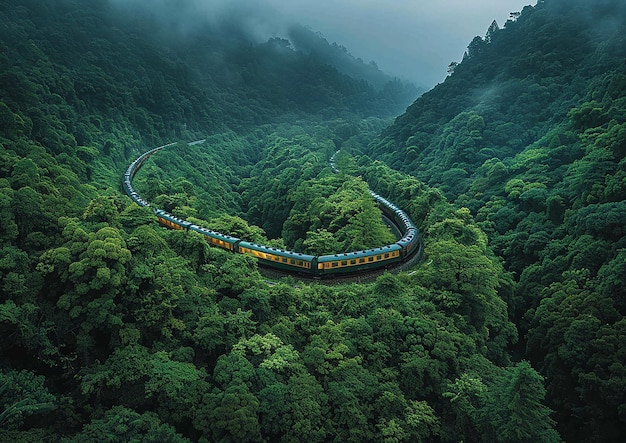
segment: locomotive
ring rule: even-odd
[[[379,206],[385,217],[402,233],[402,237],[395,243],[376,248],[351,252],[316,256],[257,244],[199,226],[158,208],[153,208],[158,221],[162,225],[175,230],[194,231],[202,235],[209,244],[236,253],[245,254],[255,257],[260,265],[311,277],[321,277],[354,274],[369,270],[382,269],[407,260],[417,254],[421,256],[423,252],[422,240],[418,229],[405,212],[383,197],[370,190],[370,193]],[[126,170],[123,181],[123,189],[130,198],[142,207],[151,206],[149,202],[143,199],[132,187],[132,179],[147,158],[163,149],[176,144],[170,143],[147,151],[138,157]],[[331,169],[338,173],[335,163],[336,152],[330,159]],[[187,144],[190,146],[202,143],[206,140],[199,140]]]

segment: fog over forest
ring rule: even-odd
[[[626,0],[533,0],[534,6],[511,0],[319,0],[314,2],[275,0],[1,0],[0,5],[0,409],[0,443],[162,442],[177,443],[240,442],[497,442],[626,442]]]
[[[444,80],[448,64],[453,61],[460,61],[467,46],[475,35],[483,36],[494,19],[502,27],[513,12],[520,12],[525,5],[537,3],[529,0],[470,0],[422,1],[398,0],[391,3],[372,1],[343,0],[339,1],[322,0],[315,2],[272,0],[253,1],[249,0],[192,0],[187,2],[131,0],[110,0],[121,7],[139,7],[152,14],[160,15],[164,22],[181,30],[188,30],[201,20],[207,19],[218,29],[237,30],[253,41],[262,42],[271,37],[286,37],[290,26],[297,23],[319,32],[330,42],[345,46],[350,53],[368,63],[373,60],[384,72],[412,82],[419,86],[429,88]]]

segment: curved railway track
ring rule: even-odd
[[[335,281],[365,281],[376,277],[387,270],[396,271],[406,269],[416,263],[423,256],[423,243],[418,229],[406,213],[390,201],[370,190],[370,194],[378,204],[385,218],[391,222],[401,234],[400,238],[394,243],[382,247],[337,254],[331,254],[316,256],[274,248],[249,242],[238,238],[201,227],[158,208],[153,209],[159,223],[169,228],[177,230],[195,231],[202,235],[210,245],[237,253],[249,255],[257,258],[259,265],[276,273],[293,275],[309,279],[324,279],[331,278]],[[145,161],[151,156],[163,149],[177,144],[170,143],[145,152],[132,162],[125,172],[122,186],[127,195],[140,206],[152,208],[151,204],[137,193],[132,186],[132,180]],[[331,169],[338,174],[335,161],[338,150],[330,159]],[[204,139],[188,143],[188,147],[204,143]]]

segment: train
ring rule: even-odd
[[[303,276],[319,278],[357,274],[391,267],[407,261],[423,254],[423,244],[419,230],[406,213],[390,201],[370,190],[372,196],[389,222],[393,223],[401,234],[401,238],[395,242],[381,247],[344,253],[321,255],[311,255],[253,243],[236,237],[214,231],[197,225],[158,208],[153,208],[158,222],[169,229],[198,232],[210,245],[236,253],[243,254],[255,257],[260,265]],[[148,158],[163,149],[177,144],[170,143],[146,151],[130,164],[124,175],[122,186],[126,194],[139,206],[152,208],[151,204],[137,193],[132,186],[134,176]],[[338,151],[330,158],[331,169],[336,173],[335,158]],[[204,139],[188,143],[189,146],[204,143]]]

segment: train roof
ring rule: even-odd
[[[223,234],[194,224],[190,225],[190,229],[213,238],[219,239],[229,243],[234,243],[240,240],[239,238],[227,234]]]
[[[270,254],[291,258],[309,261],[313,260],[315,256],[307,254],[300,253],[292,251],[284,250],[267,246],[255,244],[255,243],[244,241],[239,242],[239,247],[244,247],[258,251]]]
[[[328,262],[342,260],[348,260],[357,258],[366,257],[382,254],[395,251],[398,251],[402,249],[400,245],[396,244],[391,244],[378,248],[356,251],[353,252],[325,255],[318,257],[318,263]]]
[[[192,223],[184,219],[175,216],[161,209],[154,210],[157,215],[169,220],[175,222],[184,226],[190,226]]]

